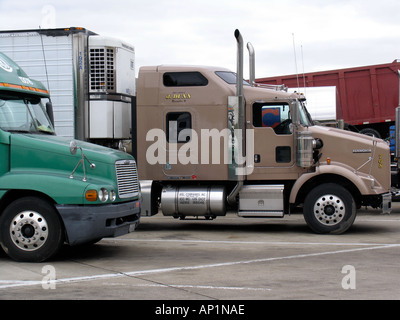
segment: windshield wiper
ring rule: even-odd
[[[28,130],[16,129],[12,129],[8,130],[5,130],[12,133],[32,133],[32,132]]]
[[[44,130],[40,130],[37,132],[32,132],[35,133],[40,134],[51,135],[55,135],[55,132],[51,131]]]

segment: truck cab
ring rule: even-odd
[[[357,207],[362,205],[382,208],[384,212],[390,212],[391,203],[390,186],[390,160],[389,147],[383,140],[372,137],[325,127],[315,126],[305,106],[301,95],[270,87],[266,88],[244,81],[239,72],[235,73],[223,68],[198,66],[154,66],[140,68],[137,86],[137,129],[139,177],[141,181],[143,198],[143,215],[151,216],[161,210],[164,215],[184,219],[191,216],[209,219],[225,215],[228,210],[235,210],[241,217],[282,217],[298,209],[302,210],[307,223],[314,232],[339,234],[348,230],[355,220]]]
[[[30,78],[19,66],[6,56],[0,53],[0,236],[0,243],[5,252],[12,258],[18,261],[32,261],[37,262],[47,260],[57,253],[63,243],[74,245],[96,241],[102,238],[122,235],[134,230],[140,219],[140,193],[135,159],[126,153],[56,135],[51,118],[50,96],[43,84]],[[45,107],[47,101],[47,112]]]

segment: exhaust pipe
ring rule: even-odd
[[[234,35],[237,41],[237,84],[236,93],[238,100],[239,115],[238,116],[238,126],[242,133],[241,136],[241,141],[239,141],[239,151],[241,149],[242,157],[245,158],[245,120],[244,100],[243,93],[243,38],[238,29],[235,29]],[[238,175],[238,182],[230,194],[228,195],[227,200],[228,204],[234,206],[236,203],[236,197],[243,185],[244,175]],[[244,164],[239,164],[243,170]]]
[[[240,143],[241,151],[243,157],[245,157],[245,134],[244,130],[246,129],[245,118],[244,98],[243,93],[243,54],[243,39],[238,29],[235,29],[235,37],[237,41],[237,93],[239,113],[238,116],[238,127],[242,133],[242,139]]]
[[[236,29],[234,34],[237,41],[237,95],[239,98],[243,96],[243,38],[238,29]]]
[[[247,48],[249,52],[249,73],[250,71],[249,80],[250,84],[253,88],[255,85],[255,53],[253,45],[249,42],[247,44]]]

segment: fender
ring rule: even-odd
[[[343,177],[353,183],[359,191],[361,195],[375,195],[382,194],[388,192],[379,185],[379,183],[368,175],[364,173],[359,172],[355,173],[353,168],[342,164],[332,162],[332,164],[328,165],[321,165],[316,167],[316,171],[312,173],[308,173],[304,174],[297,179],[291,191],[289,201],[291,203],[295,203],[298,194],[303,185],[307,183],[310,179],[314,178],[320,175],[329,174]]]
[[[71,179],[68,177],[54,175],[24,172],[17,173],[9,173],[0,177],[0,190],[33,190],[47,195],[57,203],[68,204],[84,204],[83,202],[85,198],[85,191],[90,184],[90,182],[84,182],[78,179]]]

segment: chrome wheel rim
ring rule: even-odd
[[[340,198],[335,195],[323,195],[315,201],[314,210],[314,215],[317,220],[323,225],[330,226],[338,224],[344,219],[345,215],[345,207],[344,203],[341,198]]]
[[[38,213],[34,211],[23,211],[16,215],[12,220],[10,226],[10,235],[13,242],[18,248],[27,251],[33,251],[38,249],[43,246],[48,238],[48,226],[46,221],[43,216]]]

